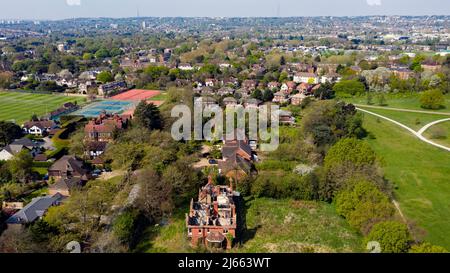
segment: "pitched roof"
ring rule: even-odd
[[[52,127],[56,126],[55,122],[50,120],[44,120],[42,121],[29,121],[25,123],[23,127],[27,129],[29,129],[35,126],[42,130],[45,129],[50,128],[54,128]]]
[[[83,175],[87,174],[87,172],[83,167],[83,162],[79,160],[75,157],[73,156],[68,155],[64,156],[53,164],[49,169],[49,171],[60,171],[65,173],[69,171],[70,172],[71,172],[75,175],[83,176]]]
[[[7,221],[8,224],[17,224],[30,223],[43,216],[48,209],[52,206],[57,204],[63,197],[61,194],[58,193],[52,196],[49,196],[34,198],[31,202],[18,212],[9,218]]]
[[[60,179],[55,183],[53,185],[49,186],[49,189],[56,190],[71,190],[77,188],[81,188],[82,184],[82,180],[79,178],[74,177],[72,178],[64,178]]]

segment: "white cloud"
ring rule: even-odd
[[[72,6],[80,6],[81,4],[81,0],[66,0],[67,5]]]
[[[366,0],[367,4],[370,6],[381,6],[382,4],[381,0]]]

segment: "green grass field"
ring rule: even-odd
[[[37,94],[13,92],[0,92],[0,120],[13,121],[20,125],[24,122],[30,119],[33,114],[40,116],[55,110],[60,107],[65,103],[70,102],[76,102],[81,105],[85,100],[85,98],[79,97],[70,97],[62,95],[41,94]]]
[[[450,147],[450,121],[449,121],[438,124],[437,124],[429,128],[424,134],[424,136],[439,144],[444,145],[448,147]],[[438,130],[443,133],[443,137],[437,138],[435,137],[436,133],[435,133],[437,129]]]
[[[285,252],[291,253],[306,252],[362,252],[362,239],[354,230],[350,228],[345,220],[337,215],[333,206],[328,204],[317,202],[304,202],[289,200],[277,200],[262,198],[246,202],[247,210],[246,216],[247,230],[243,236],[243,244],[232,249],[231,252],[246,253]],[[186,237],[184,212],[180,211],[170,220],[168,225],[161,227],[152,227],[147,230],[136,250],[138,252],[157,252],[180,253],[193,252]]]
[[[372,108],[360,107],[361,108],[380,115],[390,118],[403,124],[415,130],[420,130],[424,126],[434,121],[450,118],[450,116],[446,115],[430,114],[421,113],[407,112],[402,112],[393,110],[383,109],[376,109]]]
[[[434,244],[443,246],[450,249],[450,165],[450,153],[420,141],[409,132],[388,121],[380,120],[373,116],[365,114],[364,127],[377,138],[367,140],[382,159],[386,178],[396,185],[395,195],[400,204],[401,209],[408,219],[413,220],[420,227],[426,230],[426,239]]]
[[[408,109],[413,110],[428,111],[428,109],[421,108],[420,103],[420,94],[416,93],[408,93],[406,94],[385,94],[386,102],[385,107],[398,108]],[[346,98],[342,99],[349,103],[367,105],[367,96],[357,96],[359,97]],[[450,94],[446,94],[445,97],[446,101],[444,104],[444,108],[437,110],[431,110],[433,111],[450,112]],[[374,96],[373,101],[373,106],[378,106],[376,96]]]

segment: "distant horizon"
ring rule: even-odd
[[[308,17],[348,17],[379,16],[445,16],[450,15],[450,3],[445,3],[441,0],[341,0],[228,0],[106,0],[15,0],[3,3],[0,12],[0,18],[9,18],[9,20],[39,20],[52,21],[82,18],[104,18],[119,19],[139,17],[174,18],[197,18],[201,17],[216,18],[275,18]]]
[[[444,16],[450,17],[450,14],[436,14],[414,15],[387,15],[380,14],[376,15],[340,15],[336,16],[330,15],[290,16],[143,16],[135,17],[131,16],[127,17],[107,17],[103,16],[95,17],[71,17],[54,19],[42,18],[4,18],[0,17],[0,20],[7,21],[62,21],[69,20],[92,19],[118,19],[116,20],[125,19],[143,19],[150,18],[154,19],[177,18],[184,18],[193,19],[197,18],[214,19],[241,19],[252,18],[256,19],[260,18],[275,19],[300,18],[357,18],[380,17],[446,17]]]

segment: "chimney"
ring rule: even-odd
[[[218,214],[218,201],[214,201],[213,203],[214,209],[214,215],[217,216]]]

